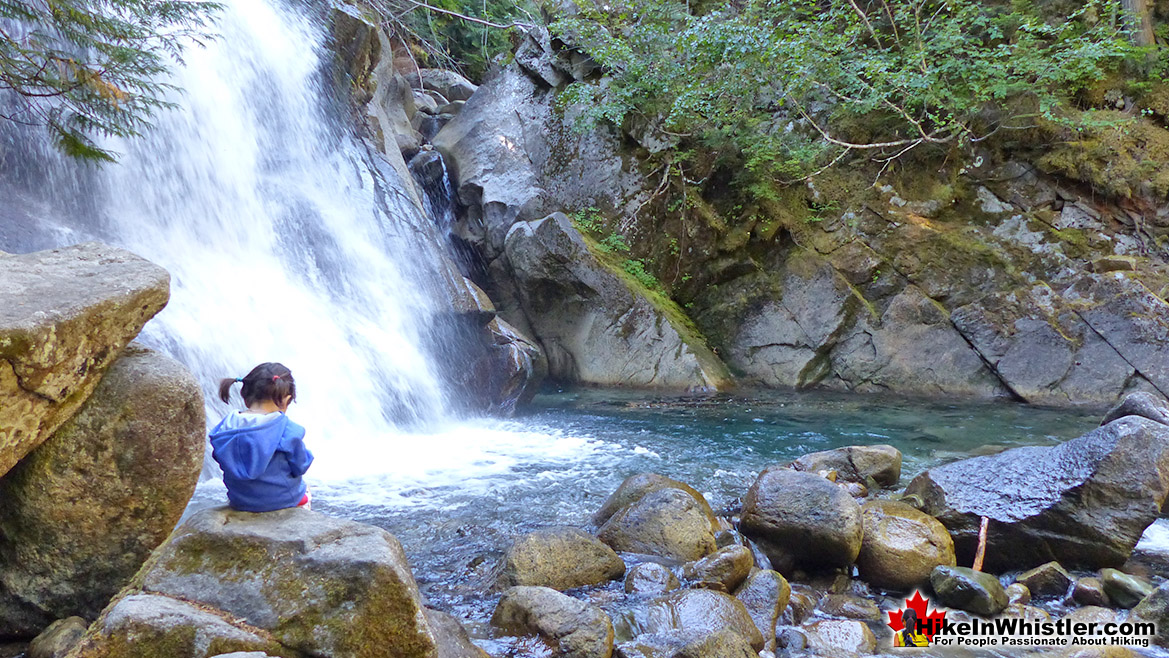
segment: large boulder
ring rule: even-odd
[[[694,585],[714,588],[733,593],[744,582],[754,566],[754,556],[749,548],[739,545],[732,545],[723,548],[695,562],[684,565],[683,576]]]
[[[640,473],[627,477],[604,502],[593,518],[594,525],[601,526],[620,510],[632,504],[650,492],[666,488],[678,489],[690,494],[709,519],[713,528],[717,527],[717,521],[713,511],[705,497],[692,487],[682,482],[653,473]]]
[[[735,597],[744,605],[764,639],[765,648],[775,650],[775,627],[783,610],[787,607],[791,594],[791,587],[783,576],[777,572],[769,570],[758,570],[751,574],[741,588],[735,593]]]
[[[448,101],[467,101],[478,87],[456,72],[443,69],[421,69],[405,76],[406,81],[414,88],[419,88],[436,92]]]
[[[838,480],[864,484],[870,477],[883,487],[893,487],[899,482],[902,460],[901,452],[892,446],[886,445],[850,446],[808,454],[800,457],[791,464],[797,470],[815,473],[826,470],[836,472]]]
[[[717,546],[709,520],[701,507],[689,493],[679,489],[667,488],[651,492],[619,511],[598,530],[598,537],[616,551],[653,555],[679,561],[697,560],[716,550]]]
[[[206,432],[203,393],[186,368],[167,356],[133,345],[125,349],[77,414],[0,480],[0,617],[0,636],[33,636],[52,621],[73,615],[93,619],[126,583],[179,520],[195,488],[202,467]]]
[[[632,567],[627,573],[624,585],[625,593],[640,596],[657,596],[679,588],[681,583],[671,570],[664,566],[655,562],[646,562]]]
[[[796,568],[814,569],[846,566],[855,561],[860,551],[863,529],[860,506],[841,488],[819,476],[783,468],[769,468],[759,476],[744,498],[741,519],[741,530],[756,541],[778,572],[789,573]]]
[[[256,515],[217,507],[194,514],[157,550],[133,584],[95,624],[76,658],[117,656],[118,647],[130,642],[137,655],[164,655],[175,658],[209,655],[204,641],[196,651],[185,646],[172,652],[164,642],[177,634],[185,639],[210,627],[265,638],[263,643],[219,650],[264,650],[275,655],[297,654],[350,658],[385,656],[396,658],[437,658],[437,645],[402,547],[392,535],[374,527],[329,517],[299,507]],[[159,625],[155,611],[177,608],[185,609],[184,618],[197,613],[199,619]],[[142,624],[167,630],[157,639],[143,636],[135,627]]]
[[[502,589],[520,585],[543,586],[562,591],[571,588],[600,584],[621,577],[625,572],[625,564],[611,548],[593,536],[577,528],[561,527],[539,530],[519,538],[508,548],[503,559],[502,570],[495,585]]]
[[[729,386],[729,372],[690,325],[682,320],[683,314],[670,299],[654,294],[622,270],[599,259],[565,214],[555,213],[537,221],[517,223],[506,235],[505,247],[523,312],[548,358],[550,376],[563,381],[616,386],[658,387],[685,390],[715,390]]]
[[[711,631],[675,630],[654,633],[640,634],[633,639],[618,646],[614,654],[621,658],[755,658],[759,655],[741,635],[729,629]]]
[[[24,255],[0,254],[0,456],[0,475],[4,474],[73,415],[93,391],[104,372],[150,318],[165,306],[169,298],[169,275],[165,270],[127,251],[95,242]]]
[[[609,658],[612,654],[614,638],[613,626],[607,615],[598,608],[546,587],[519,586],[505,591],[492,616],[491,625],[507,633],[536,635],[546,642],[556,655],[566,658]]]
[[[956,566],[953,541],[945,527],[934,518],[906,504],[889,500],[873,500],[861,507],[864,533],[857,562],[862,578],[871,584],[883,588],[903,590],[922,585],[928,581],[935,566]]]
[[[972,458],[928,470],[911,481],[906,493],[921,497],[924,511],[938,518],[953,535],[959,561],[969,562],[975,553],[981,517],[990,518],[985,564],[991,569],[1029,568],[1054,560],[1069,568],[1093,569],[1124,564],[1145,529],[1156,519],[1169,492],[1169,427],[1141,417],[1127,415],[1081,437],[1053,447],[1023,447],[990,456]]]
[[[1108,411],[1101,422],[1102,426],[1125,416],[1140,416],[1162,424],[1169,425],[1169,406],[1163,398],[1147,392],[1136,392],[1128,395]]]
[[[1009,603],[1005,590],[997,578],[990,574],[963,567],[937,566],[930,576],[930,583],[939,602],[947,606],[969,611],[984,616],[993,616],[1002,611]]]

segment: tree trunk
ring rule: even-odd
[[[1149,0],[1121,0],[1121,6],[1129,15],[1129,20],[1133,21],[1130,30],[1130,37],[1136,46],[1152,46],[1155,42],[1152,14]]]

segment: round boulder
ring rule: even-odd
[[[930,583],[938,599],[943,605],[969,611],[982,616],[993,616],[1002,611],[1008,604],[1008,598],[1002,585],[993,575],[963,567],[937,566],[930,576]]]
[[[861,508],[852,497],[829,481],[816,475],[782,468],[765,470],[754,483],[744,499],[741,520],[742,531],[756,541],[778,572],[791,573],[795,568],[814,569],[838,567],[852,564],[859,554],[863,535]]]
[[[876,646],[876,639],[869,627],[863,622],[850,620],[829,620],[816,622],[805,627],[808,649],[817,654],[828,656],[868,655],[874,653]]]
[[[754,564],[752,552],[746,546],[733,545],[720,549],[696,562],[687,564],[682,572],[685,578],[692,582],[717,588],[727,592],[733,592],[745,581]]]
[[[697,632],[716,632],[727,628],[742,637],[757,651],[763,649],[764,639],[743,604],[735,598],[723,593],[702,589],[678,590],[655,599],[642,609],[634,611],[635,624],[645,633],[659,633],[679,630]]]
[[[945,527],[934,518],[904,503],[888,500],[877,500],[866,503],[862,508],[864,534],[857,563],[862,578],[876,587],[897,590],[907,590],[925,584],[936,566],[956,566],[953,540]]]
[[[629,506],[623,508],[608,520],[598,531],[599,539],[617,551],[646,554],[682,561],[697,560],[715,551],[716,545],[710,521],[702,507],[691,494],[677,488],[663,488],[648,493]]]
[[[567,589],[598,584],[621,577],[625,572],[625,564],[610,547],[588,533],[573,527],[558,527],[539,530],[517,539],[507,551],[503,559],[503,568],[496,582],[498,590],[522,585],[543,586],[562,591]]]
[[[1052,561],[1029,570],[1021,574],[1016,578],[1016,582],[1025,586],[1034,597],[1041,598],[1056,598],[1063,597],[1071,586],[1074,579],[1059,563]]]
[[[628,594],[657,596],[679,588],[680,584],[678,579],[671,570],[660,564],[651,562],[647,562],[631,568],[627,573],[624,585],[624,591]]]
[[[718,528],[717,520],[711,507],[702,494],[685,483],[653,473],[642,473],[627,477],[613,494],[607,498],[593,518],[593,522],[597,527],[602,526],[619,511],[633,504],[649,493],[666,488],[678,489],[687,493],[693,498],[710,521],[712,529]]]
[[[491,625],[507,633],[537,635],[551,647],[557,656],[568,658],[610,658],[613,649],[614,631],[609,617],[600,609],[549,588],[522,586],[511,588],[504,592],[491,618]]]
[[[791,587],[785,578],[777,572],[770,570],[758,570],[751,574],[735,596],[744,605],[764,639],[765,648],[774,650],[775,646],[775,627],[783,610],[787,607],[791,592]]]
[[[1113,603],[1121,608],[1129,609],[1134,607],[1143,599],[1154,592],[1153,586],[1143,579],[1111,568],[1101,570],[1100,576],[1105,592]]]
[[[863,445],[861,446],[850,446],[804,455],[793,462],[792,467],[800,471],[815,473],[822,471],[835,471],[839,480],[864,484],[871,478],[883,487],[895,487],[899,480],[902,462],[902,453],[891,445]]]

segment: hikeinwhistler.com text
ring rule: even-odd
[[[1152,622],[1082,622],[1065,619],[1046,621],[1027,620],[1018,618],[999,618],[990,620],[976,619],[971,621],[953,622],[946,620],[933,620],[918,624],[934,632],[932,643],[938,646],[985,647],[1058,646],[1126,646],[1149,647],[1156,632],[1156,624]]]

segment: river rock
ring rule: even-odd
[[[828,617],[860,620],[867,621],[877,621],[882,618],[882,614],[878,606],[871,599],[845,594],[829,594],[822,599],[817,608],[819,612]]]
[[[1154,587],[1142,578],[1121,572],[1115,569],[1107,568],[1100,571],[1100,578],[1103,584],[1104,590],[1111,602],[1118,607],[1128,609],[1135,607],[1141,600],[1153,593]]]
[[[174,610],[176,606],[193,609],[184,618],[197,614],[198,620],[160,626],[168,633],[202,633],[206,616],[209,624],[249,636],[263,634],[265,645],[232,647],[197,654],[210,655],[235,650],[265,650],[279,642],[277,654],[297,653],[353,658],[388,655],[397,658],[437,658],[436,642],[423,611],[419,594],[401,546],[393,536],[381,529],[297,508],[254,514],[218,508],[195,513],[159,548],[114,609],[134,599],[149,605],[118,613],[127,623],[114,623],[115,615],[96,625],[101,630],[81,657],[113,655],[146,613],[149,620],[158,617],[152,610]],[[180,658],[193,654],[142,651],[136,655],[164,655]],[[138,591],[157,596],[141,598]]]
[[[55,621],[30,643],[25,658],[64,658],[74,646],[78,644],[88,628],[88,622],[81,618],[75,616]]]
[[[599,584],[621,577],[625,572],[625,564],[611,548],[593,536],[577,528],[562,527],[539,530],[517,539],[507,551],[503,559],[503,568],[495,586],[501,589],[519,585],[531,585],[544,586],[561,591],[572,588]]]
[[[746,546],[734,545],[720,549],[696,562],[685,565],[683,572],[684,577],[692,582],[704,584],[716,584],[723,592],[733,592],[745,581],[755,563],[752,553]]]
[[[628,594],[643,596],[657,596],[679,588],[681,583],[671,570],[660,564],[652,562],[647,562],[635,566],[627,572],[623,590]]]
[[[506,590],[496,607],[491,620],[493,626],[507,633],[536,635],[548,643],[555,655],[570,658],[609,658],[613,651],[614,631],[609,617],[600,609],[546,587],[520,586]]]
[[[1155,643],[1164,647],[1169,645],[1169,581],[1164,581],[1155,590],[1140,601],[1131,611],[1129,620],[1135,622],[1152,622],[1157,624],[1157,633],[1154,638]]]
[[[639,500],[648,493],[665,488],[679,489],[691,495],[699,506],[707,516],[713,529],[718,527],[717,520],[708,502],[702,494],[690,486],[682,482],[653,473],[641,473],[627,477],[615,491],[604,502],[593,518],[594,525],[601,526],[620,510]]]
[[[845,492],[820,476],[782,468],[773,468],[763,471],[744,498],[741,519],[741,530],[756,541],[770,560],[774,568],[782,573],[789,573],[795,568],[826,568],[850,565],[858,556],[863,535],[860,506]]]
[[[935,566],[956,566],[953,541],[945,527],[934,518],[904,503],[888,500],[873,500],[862,506],[864,534],[857,562],[862,577],[870,584],[887,589],[904,590],[919,586],[928,581]]]
[[[428,608],[425,612],[429,625],[437,642],[437,658],[490,658],[486,651],[474,644],[463,625],[454,617],[446,613]]]
[[[1169,427],[1141,417],[1129,416],[1110,423],[1079,438],[1051,447],[1023,447],[992,455],[963,460],[925,471],[911,482],[906,493],[920,497],[925,512],[938,518],[952,534],[960,562],[973,560],[982,515],[990,519],[986,557],[988,569],[1032,567],[1055,559],[1068,568],[1096,568],[1123,565],[1145,529],[1158,517],[1169,488]]]
[[[758,654],[741,635],[728,629],[713,631],[701,631],[677,630],[637,635],[633,640],[618,645],[615,654],[619,658],[757,658]]]
[[[724,593],[703,589],[689,589],[676,591],[653,600],[642,608],[633,611],[636,626],[646,633],[658,633],[678,630],[708,633],[728,629],[743,637],[757,651],[763,649],[764,639],[742,602]]]
[[[939,602],[947,606],[969,611],[987,617],[996,615],[1008,605],[1008,598],[1000,582],[992,575],[963,567],[937,566],[931,575],[930,582]]]
[[[1105,590],[1102,582],[1099,578],[1091,577],[1085,577],[1077,580],[1073,589],[1072,598],[1076,603],[1086,606],[1094,606],[1107,607],[1111,604]]]
[[[1074,579],[1058,562],[1049,562],[1027,571],[1017,576],[1016,581],[1026,587],[1030,593],[1037,597],[1062,597],[1066,594]]]
[[[241,625],[222,613],[164,596],[145,594],[133,594],[119,599],[98,619],[70,658],[137,658],[147,656],[174,658],[207,658],[235,652],[256,652],[273,655],[284,655],[288,652],[264,632]]]
[[[100,381],[102,375],[148,320],[165,306],[169,297],[169,275],[165,270],[127,251],[95,242],[23,255],[0,254],[0,456],[0,476],[8,471],[74,414]]]
[[[851,446],[804,455],[793,462],[791,466],[797,470],[815,473],[822,471],[836,471],[838,479],[861,484],[866,483],[870,477],[883,487],[893,487],[899,482],[902,460],[901,452],[892,446],[886,445],[867,445],[863,446]]]
[[[666,488],[650,492],[614,515],[598,531],[598,538],[616,551],[647,554],[682,561],[697,560],[715,551],[716,545],[709,519],[692,495],[680,489]]]
[[[1025,605],[1031,601],[1031,592],[1026,586],[1018,582],[1015,582],[1005,588],[1005,592],[1007,596],[1009,605]]]
[[[1169,426],[1169,404],[1162,398],[1147,392],[1136,392],[1128,395],[1119,403],[1107,412],[1101,423],[1102,426],[1126,416],[1139,416]]]
[[[791,587],[785,578],[774,570],[758,570],[751,574],[735,596],[745,607],[764,639],[765,649],[775,650],[775,628],[781,614],[788,604],[791,594]]]
[[[686,324],[676,319],[682,315],[671,300],[654,296],[630,276],[599,260],[565,214],[555,213],[537,221],[518,223],[507,232],[505,247],[523,312],[548,359],[550,376],[558,380],[597,385],[655,387],[684,390],[719,390],[730,385],[730,375],[720,360]]]
[[[113,364],[79,412],[0,480],[0,590],[0,635],[31,637],[55,620],[74,615],[93,619],[126,583],[179,520],[195,488],[204,461],[205,415],[202,391],[183,365],[159,353],[131,344]]]
[[[808,649],[816,654],[836,658],[838,657],[873,654],[876,648],[876,639],[869,627],[863,622],[848,620],[827,620],[813,623],[805,628]]]
[[[811,615],[822,596],[820,592],[805,584],[799,583],[790,584],[789,604],[781,612],[781,623],[785,625],[797,625],[803,623]]]

